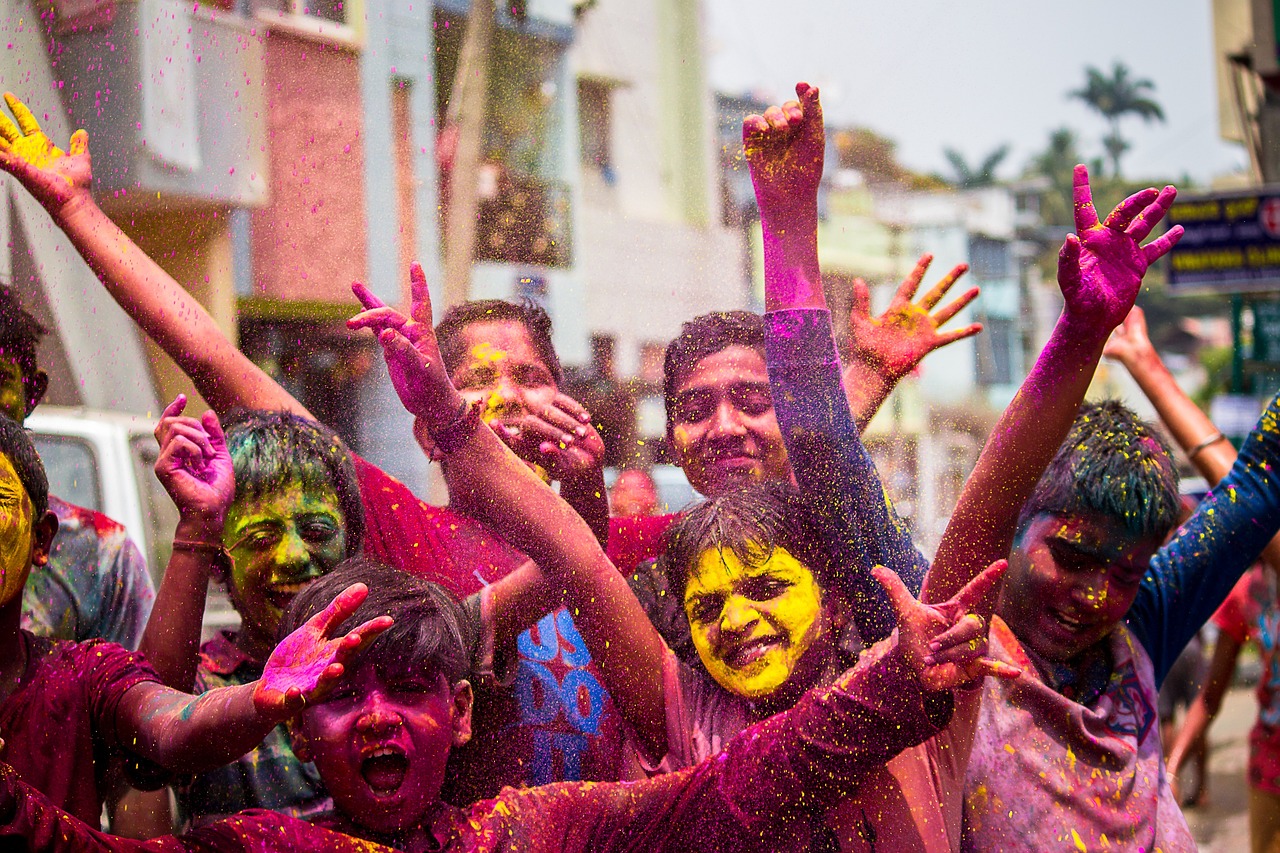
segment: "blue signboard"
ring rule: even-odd
[[[1179,198],[1169,213],[1170,224],[1181,224],[1187,233],[1168,255],[1169,284],[1172,291],[1211,291],[1230,293],[1280,291],[1280,185],[1245,191]]]

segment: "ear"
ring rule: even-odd
[[[464,746],[472,737],[472,720],[473,690],[468,680],[460,680],[452,689],[454,709],[453,722],[453,744],[454,748]]]
[[[301,762],[308,763],[313,761],[309,741],[303,731],[297,715],[287,722],[287,728],[293,753]]]
[[[52,511],[46,511],[43,517],[34,523],[32,529],[32,546],[31,563],[35,566],[45,566],[48,562],[53,540],[59,527],[57,517]]]
[[[43,398],[48,388],[49,378],[44,370],[37,369],[34,375],[27,381],[26,396],[26,415],[30,415]]]

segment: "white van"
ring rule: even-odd
[[[25,422],[44,464],[49,480],[50,492],[71,503],[98,511],[123,524],[146,558],[154,583],[158,587],[169,558],[178,512],[152,470],[159,451],[153,434],[155,419],[116,412],[42,405]],[[220,628],[236,626],[240,621],[219,585],[211,584],[204,625],[205,636]]]

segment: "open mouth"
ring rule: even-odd
[[[294,597],[306,587],[310,579],[291,583],[280,583],[274,584],[265,591],[265,596],[272,605],[283,611],[287,609]]]
[[[403,782],[409,767],[408,759],[401,749],[393,745],[388,745],[367,750],[362,756],[360,771],[362,778],[376,794],[389,794],[398,789]]]
[[[1080,634],[1090,630],[1092,624],[1056,610],[1050,610],[1050,614],[1057,626],[1067,632],[1074,634]]]
[[[734,668],[743,668],[755,663],[765,656],[769,651],[781,643],[776,636],[768,636],[754,639],[730,649],[724,659],[725,663]]]

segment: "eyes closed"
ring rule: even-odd
[[[760,575],[746,578],[734,587],[734,593],[752,601],[764,603],[776,599],[794,585],[788,581],[771,575]],[[687,605],[687,611],[690,619],[699,623],[705,623],[716,620],[723,611],[727,595],[719,593],[712,593],[691,598]]]
[[[540,387],[554,384],[551,374],[545,367],[535,364],[511,364],[508,370],[508,375],[513,383],[522,387]],[[460,390],[489,388],[499,382],[499,373],[492,365],[475,365],[470,367],[458,378]]]
[[[674,406],[674,421],[682,423],[697,423],[708,419],[715,411],[720,401],[720,396],[712,389],[698,389],[694,388],[682,393],[676,400]],[[770,390],[767,385],[747,384],[738,384],[725,389],[723,395],[729,400],[733,407],[749,417],[759,417],[773,410],[773,405]]]
[[[249,527],[229,550],[245,547],[255,551],[267,551],[272,550],[279,545],[285,534],[285,527],[278,523],[262,523]],[[297,520],[298,533],[304,542],[310,545],[322,546],[334,539],[341,532],[336,520],[324,515]]]
[[[1045,543],[1055,563],[1060,569],[1072,573],[1093,571],[1100,567],[1108,567],[1112,582],[1124,587],[1134,587],[1140,584],[1145,573],[1146,567],[1129,567],[1112,563],[1102,555],[1092,553],[1062,539],[1054,539]]]

